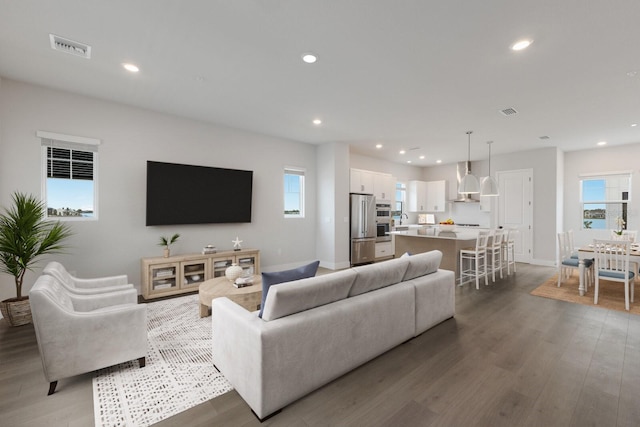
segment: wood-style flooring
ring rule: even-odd
[[[640,316],[530,296],[528,292],[556,273],[554,268],[519,264],[516,274],[477,290],[470,284],[456,288],[456,316],[293,403],[261,425],[266,426],[631,426],[640,426]],[[61,380],[54,395],[48,397],[32,325],[11,329],[0,320],[0,426],[92,426],[93,420],[91,374]],[[237,393],[233,391],[161,422],[157,426],[256,426],[260,424]]]

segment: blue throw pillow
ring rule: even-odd
[[[262,317],[264,307],[266,299],[270,286],[281,283],[288,282],[311,277],[314,277],[317,271],[319,264],[319,260],[311,263],[294,269],[277,272],[262,272],[262,299],[259,313],[259,317]]]

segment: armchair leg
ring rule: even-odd
[[[48,395],[52,395],[55,391],[57,385],[57,381],[52,381],[54,382],[50,382],[49,391],[48,390]]]
[[[146,366],[146,358],[144,357],[142,357],[138,359],[140,369],[141,368],[142,368]]]

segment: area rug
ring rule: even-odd
[[[153,424],[231,390],[231,386],[213,366],[212,357],[211,317],[199,318],[198,294],[148,303],[147,312],[149,350],[144,368],[139,368],[136,360],[97,371],[93,383],[95,426],[116,426],[141,427]]]
[[[557,287],[557,275],[549,279],[532,291],[531,295],[591,306],[609,309],[626,312],[625,308],[624,291],[624,285],[620,283],[608,281],[600,281],[600,287],[598,304],[594,306],[594,287],[590,286],[587,293],[583,296],[579,296],[579,278],[578,274],[574,274],[567,280],[562,283],[561,287]],[[640,294],[638,294],[640,287],[636,286],[636,293],[635,297],[636,303],[630,303],[630,313],[636,314],[640,315]]]

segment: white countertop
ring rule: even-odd
[[[421,238],[442,239],[465,240],[475,240],[477,237],[477,233],[467,230],[443,231],[439,231],[435,229],[429,232],[428,234],[417,229],[402,231],[394,231],[385,233],[391,235],[398,235],[416,237]]]

